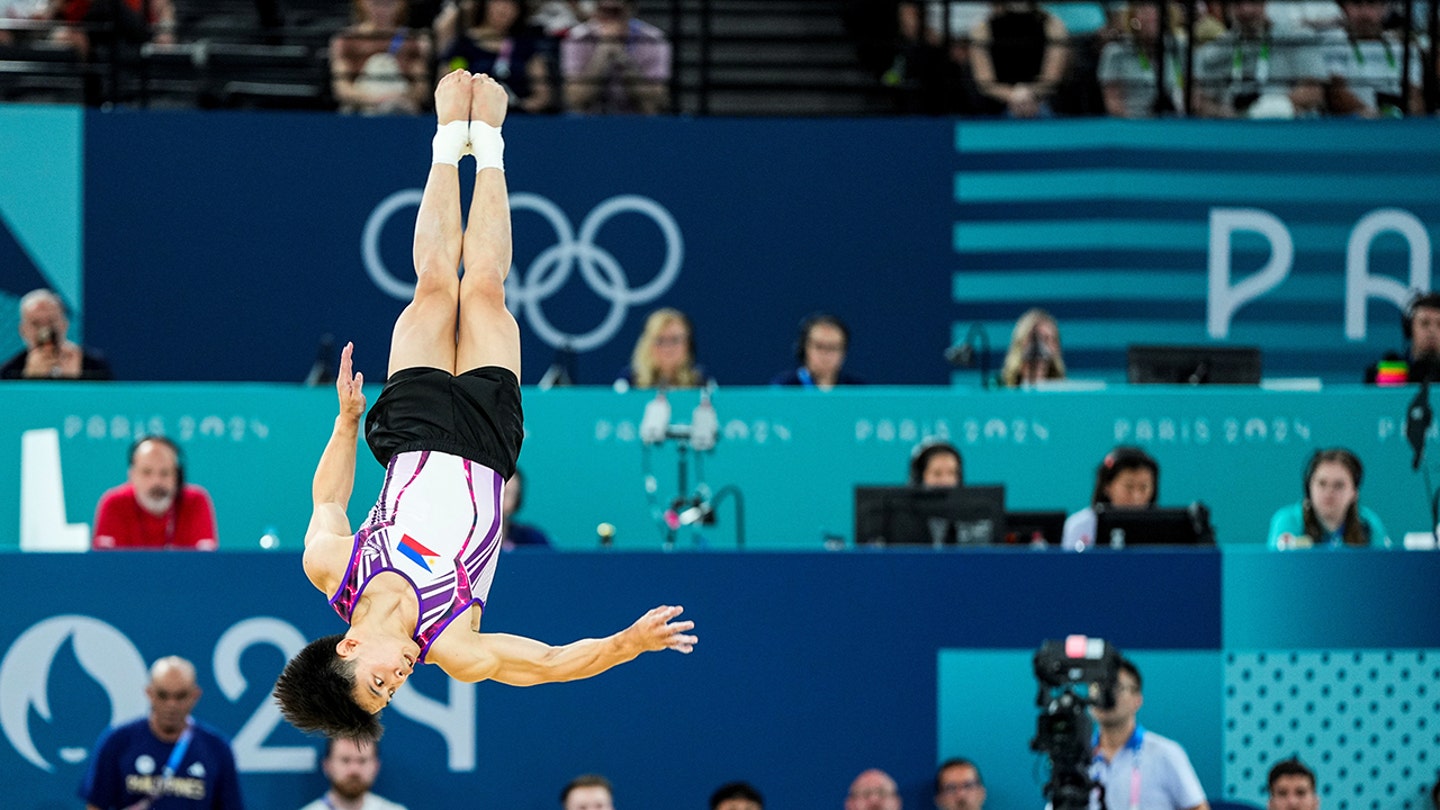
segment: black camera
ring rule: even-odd
[[[1103,709],[1113,707],[1120,654],[1103,640],[1073,634],[1062,641],[1046,640],[1034,656],[1034,671],[1039,684],[1037,704],[1041,709],[1031,749],[1049,757],[1051,772],[1043,794],[1054,810],[1087,810],[1091,793],[1099,785],[1089,777],[1092,743],[1092,722],[1087,709],[1092,705]]]

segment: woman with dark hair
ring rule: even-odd
[[[908,482],[912,487],[935,488],[950,488],[963,486],[963,459],[958,448],[949,442],[941,439],[931,438],[920,443],[912,450],[909,468]]]
[[[551,541],[544,531],[535,526],[514,520],[512,516],[520,510],[523,504],[524,484],[524,475],[518,467],[506,483],[502,497],[502,549],[508,551],[521,547],[547,549],[551,547]]]
[[[1101,504],[1120,509],[1145,509],[1153,507],[1157,500],[1159,469],[1156,460],[1138,447],[1118,446],[1109,452],[1097,467],[1090,506],[1070,515],[1065,522],[1061,547],[1070,550],[1081,551],[1094,546],[1097,520],[1095,506]]]
[[[1359,504],[1359,489],[1363,475],[1363,467],[1357,456],[1346,448],[1316,450],[1307,464],[1303,480],[1304,500],[1277,510],[1271,521],[1268,544],[1271,549],[1309,548],[1315,546],[1338,547],[1363,547],[1373,545],[1389,545],[1389,538],[1378,516],[1371,510]]]
[[[526,23],[527,4],[521,0],[464,0],[460,4],[446,3],[435,23],[439,72],[441,76],[455,69],[488,74],[507,89],[512,109],[534,113],[545,112],[551,108],[553,96],[546,50],[547,44],[543,34]]]

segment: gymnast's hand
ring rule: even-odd
[[[690,653],[697,642],[697,636],[685,634],[694,628],[694,621],[670,622],[684,610],[682,606],[660,606],[649,611],[632,625],[628,630],[629,635],[640,643],[645,651],[658,651],[668,648],[684,653]]]
[[[357,421],[366,408],[366,400],[363,390],[363,373],[353,372],[352,364],[353,342],[348,342],[342,350],[336,384],[339,401],[340,415]]]

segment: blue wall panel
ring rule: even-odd
[[[651,654],[589,681],[521,689],[489,684],[456,687],[434,668],[423,668],[387,713],[380,791],[418,806],[545,810],[568,777],[590,769],[610,775],[627,807],[700,807],[711,788],[728,779],[750,778],[776,806],[821,810],[839,805],[850,779],[866,766],[884,767],[900,780],[907,806],[926,806],[928,778],[941,756],[973,755],[1007,805],[1040,804],[1028,746],[1037,710],[1029,657],[1042,640],[1077,632],[1108,639],[1134,657],[1147,675],[1143,722],[1187,745],[1207,792],[1252,799],[1254,762],[1278,751],[1263,739],[1241,746],[1255,676],[1302,684],[1310,668],[1348,685],[1337,664],[1370,688],[1414,695],[1412,684],[1431,683],[1440,625],[1431,619],[1440,554],[1352,552],[1349,565],[1302,573],[1314,586],[1346,593],[1350,612],[1376,618],[1397,598],[1416,606],[1408,652],[1380,643],[1351,646],[1324,665],[1316,653],[1276,654],[1292,636],[1272,616],[1324,643],[1335,624],[1332,610],[1280,604],[1261,616],[1250,611],[1260,596],[1289,588],[1296,555],[1254,554],[1247,579],[1221,585],[1222,561],[1245,553],[1142,551],[1073,555],[1016,550],[957,553],[511,553],[502,557],[484,628],[558,642],[618,630],[655,603],[681,603],[702,638],[693,655]],[[178,653],[196,661],[205,693],[196,713],[236,737],[245,788],[253,808],[294,808],[323,788],[313,771],[316,746],[267,712],[267,693],[288,652],[308,638],[344,628],[301,574],[299,554],[10,554],[0,557],[7,609],[0,616],[0,766],[7,774],[7,808],[69,808],[89,747],[106,724],[144,712],[144,664],[163,654]],[[1429,743],[1414,721],[1433,716],[1429,706],[1385,705],[1363,713],[1375,723],[1342,751],[1380,757]],[[1314,759],[1326,780],[1349,786],[1338,762],[1320,761],[1330,738],[1308,747],[1303,732],[1278,746]],[[1387,777],[1401,791],[1382,810],[1400,810],[1428,775],[1413,769]],[[1221,625],[1252,624],[1244,649],[1221,643]],[[1301,702],[1275,716],[1302,716]]]
[[[1383,350],[1399,347],[1396,302],[1431,279],[1439,208],[1429,191],[1440,177],[1440,133],[1430,121],[1297,123],[1064,121],[531,119],[506,125],[517,246],[510,302],[521,322],[528,381],[536,381],[564,341],[579,347],[579,380],[607,384],[625,361],[647,310],[669,303],[694,315],[703,359],[722,384],[762,384],[789,364],[796,322],[814,309],[833,309],[852,321],[851,368],[876,383],[907,384],[947,381],[941,350],[972,323],[982,324],[998,354],[1019,311],[1038,303],[1058,314],[1074,376],[1122,378],[1125,345],[1142,342],[1254,343],[1265,350],[1266,374],[1352,381]],[[356,340],[372,380],[382,373],[390,328],[410,279],[409,239],[433,125],[423,118],[366,119],[294,114],[61,111],[49,113],[61,148],[22,148],[36,130],[33,111],[0,107],[0,140],[23,146],[0,154],[0,172],[11,189],[39,189],[0,203],[25,264],[0,280],[0,292],[18,296],[44,276],[69,293],[84,281],[81,328],[124,378],[148,380],[292,380],[304,377],[321,333]],[[1247,278],[1259,289],[1235,293]]]

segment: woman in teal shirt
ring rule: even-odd
[[[1356,455],[1343,447],[1316,451],[1309,461],[1304,478],[1305,500],[1277,510],[1271,521],[1268,544],[1271,549],[1307,548],[1316,546],[1341,547],[1389,546],[1389,538],[1377,514],[1358,503],[1359,489],[1363,474],[1362,464]]]

